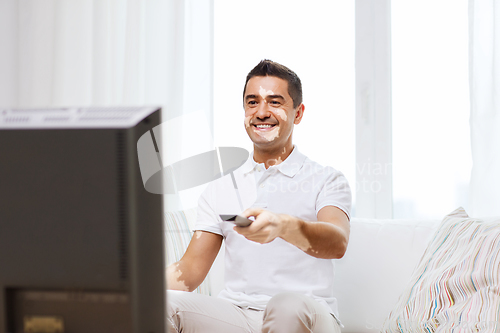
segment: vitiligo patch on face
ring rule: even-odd
[[[260,85],[259,93],[264,100],[268,95],[274,95],[274,92],[271,90],[267,90],[265,89],[261,86]]]
[[[250,126],[250,120],[252,119],[252,115],[245,117],[245,121],[244,121],[246,129],[247,128],[251,127]]]
[[[282,120],[285,121],[287,120],[287,116],[286,112],[282,109],[278,109],[275,111]]]

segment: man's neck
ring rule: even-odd
[[[255,162],[260,163],[264,163],[266,169],[273,165],[277,165],[281,163],[290,155],[294,148],[294,146],[290,144],[289,146],[283,147],[276,150],[266,150],[260,149],[254,146],[254,155],[253,157]]]

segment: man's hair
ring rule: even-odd
[[[277,77],[284,80],[288,82],[288,93],[291,97],[293,101],[293,107],[295,108],[299,106],[302,102],[302,88],[300,79],[297,74],[285,66],[273,61],[266,59],[264,59],[248,73],[245,84],[243,94],[243,98],[245,98],[244,94],[245,94],[247,84],[250,79],[256,76],[270,76]]]

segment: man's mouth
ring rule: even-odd
[[[276,126],[276,124],[253,124],[254,128],[255,128],[260,131],[263,131],[270,130]]]

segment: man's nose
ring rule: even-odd
[[[260,119],[268,118],[270,115],[269,105],[268,104],[266,100],[264,100],[260,103],[259,104],[258,109],[256,113],[256,117]]]

